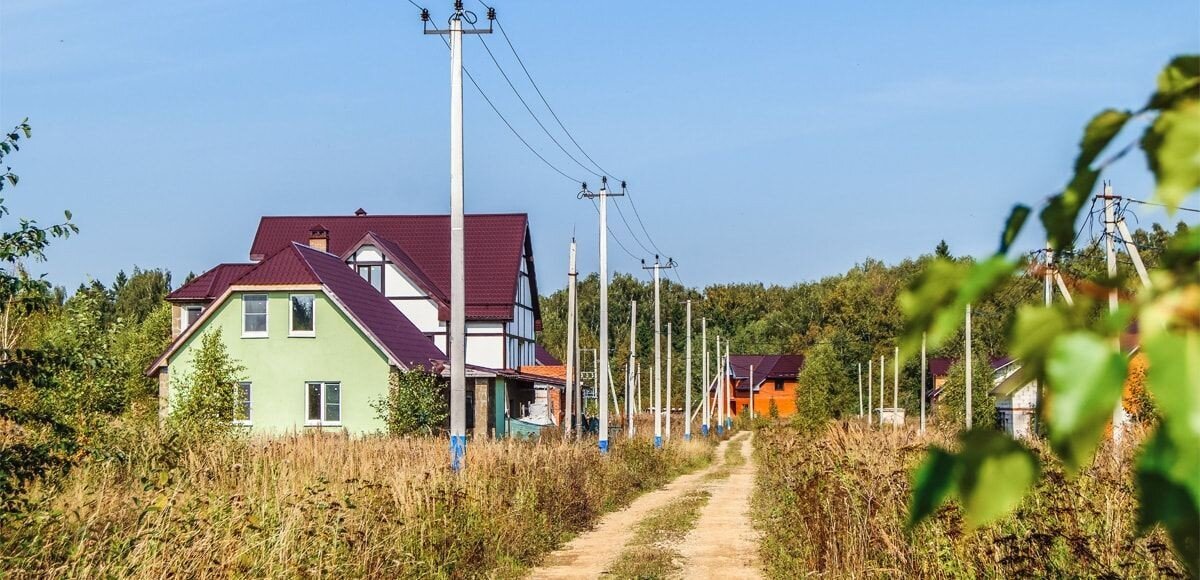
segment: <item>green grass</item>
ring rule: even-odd
[[[675,547],[694,527],[702,509],[710,499],[710,493],[705,490],[696,490],[687,493],[681,498],[653,512],[638,525],[633,536],[615,562],[608,575],[613,578],[664,578],[679,568],[678,560],[679,552]]]

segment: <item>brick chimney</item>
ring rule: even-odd
[[[308,245],[313,248],[323,252],[328,252],[328,241],[329,233],[327,229],[320,225],[316,225],[310,230],[309,235]]]

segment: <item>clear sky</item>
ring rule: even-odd
[[[1017,201],[1035,204],[1066,181],[1082,125],[1105,106],[1137,107],[1143,104],[1163,63],[1177,53],[1200,51],[1200,3],[1191,0],[1144,3],[1084,1],[942,2],[495,2],[506,30],[549,101],[591,157],[626,180],[656,245],[680,263],[679,276],[690,285],[727,281],[795,282],[838,273],[869,256],[892,261],[931,250],[944,237],[956,253],[984,254],[994,249],[1007,208]],[[7,195],[13,214],[51,222],[69,207],[82,231],[72,240],[56,242],[41,270],[69,288],[92,277],[108,282],[120,267],[168,267],[178,278],[224,261],[245,261],[259,216],[266,214],[431,213],[448,211],[448,58],[442,41],[422,34],[416,9],[403,0],[248,2],[4,0],[0,3],[0,125],[30,117],[35,137],[9,160],[23,181]],[[569,236],[578,232],[583,272],[596,268],[596,215],[573,182],[553,172],[521,145],[468,84],[466,91],[466,175],[468,212],[529,212],[543,292],[563,285]],[[539,152],[574,179],[598,180],[573,163],[538,129],[475,39],[467,39],[466,64],[499,108]],[[1129,157],[1110,175],[1119,194],[1149,199],[1151,180],[1140,155]],[[488,43],[549,128],[557,131],[498,33]],[[639,264],[613,243],[611,269],[632,272]],[[629,249],[646,256],[614,212],[611,228]],[[452,2],[425,3],[443,23]],[[1142,224],[1163,215],[1141,210]],[[1022,248],[1037,247],[1036,235],[1025,237]]]

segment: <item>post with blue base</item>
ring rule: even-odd
[[[655,436],[654,443],[655,448],[661,448],[662,446],[662,437],[660,436]]]
[[[724,433],[724,428],[722,425],[718,425],[716,429],[718,437]]]
[[[709,426],[707,425],[702,425],[702,436],[707,437],[709,434]]]
[[[609,449],[609,440],[599,440],[598,445],[599,451],[603,454],[607,453]]]
[[[456,472],[461,471],[463,460],[465,456],[465,448],[467,443],[465,435],[450,435],[451,469]]]

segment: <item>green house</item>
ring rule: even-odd
[[[158,377],[161,411],[169,414],[176,386],[188,376],[203,333],[220,329],[229,354],[245,367],[244,381],[234,386],[248,426],[255,432],[280,432],[314,430],[344,430],[357,435],[383,430],[384,425],[371,403],[386,396],[391,368],[439,370],[444,356],[429,339],[367,281],[334,255],[295,242],[255,266],[238,270],[237,277],[208,307],[186,322],[187,326],[147,372]]]

